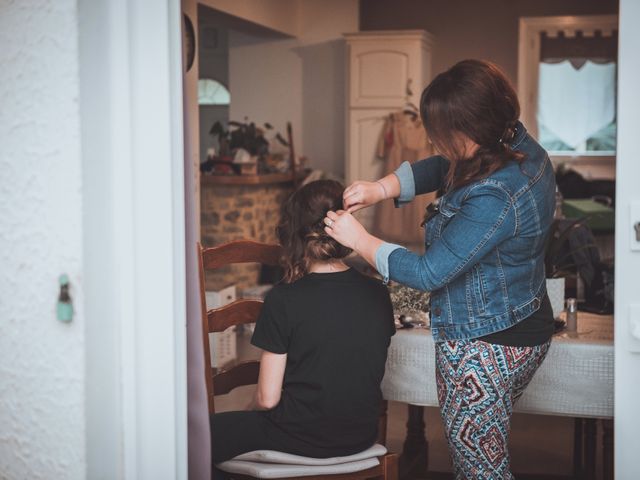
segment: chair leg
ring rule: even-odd
[[[398,480],[399,476],[398,469],[398,454],[388,454],[383,457],[383,480]]]

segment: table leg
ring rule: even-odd
[[[613,420],[604,419],[602,420],[603,434],[602,442],[603,448],[603,480],[614,480],[614,433]]]
[[[596,432],[597,423],[595,419],[585,419],[585,460],[586,480],[595,480],[596,476]]]
[[[574,430],[573,453],[573,475],[575,479],[582,478],[584,473],[583,468],[583,450],[584,446],[583,425],[583,418],[574,418]]]
[[[425,475],[428,470],[428,443],[426,439],[424,416],[424,407],[412,405],[408,404],[408,410],[407,433],[403,448],[401,463],[401,477],[410,478],[417,478]]]

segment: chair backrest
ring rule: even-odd
[[[200,291],[202,310],[202,318],[206,381],[209,410],[210,414],[215,412],[214,393],[218,395],[227,393],[240,386],[257,383],[259,368],[259,362],[255,361],[244,362],[222,371],[214,371],[211,364],[209,333],[221,332],[232,326],[255,322],[262,307],[262,301],[240,299],[228,305],[207,311],[205,287],[205,271],[218,269],[227,265],[241,263],[257,263],[274,266],[278,264],[281,257],[282,249],[279,245],[273,245],[244,240],[238,240],[214,247],[204,248],[198,243],[199,259]]]

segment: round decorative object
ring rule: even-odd
[[[184,25],[183,34],[183,54],[184,56],[183,61],[185,68],[185,72],[189,72],[193,65],[195,57],[196,47],[196,40],[194,27],[190,18],[185,14],[183,14]]]

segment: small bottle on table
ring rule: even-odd
[[[577,333],[577,323],[578,319],[577,317],[578,313],[577,304],[577,298],[567,298],[566,313],[566,326],[567,332],[572,333]]]

